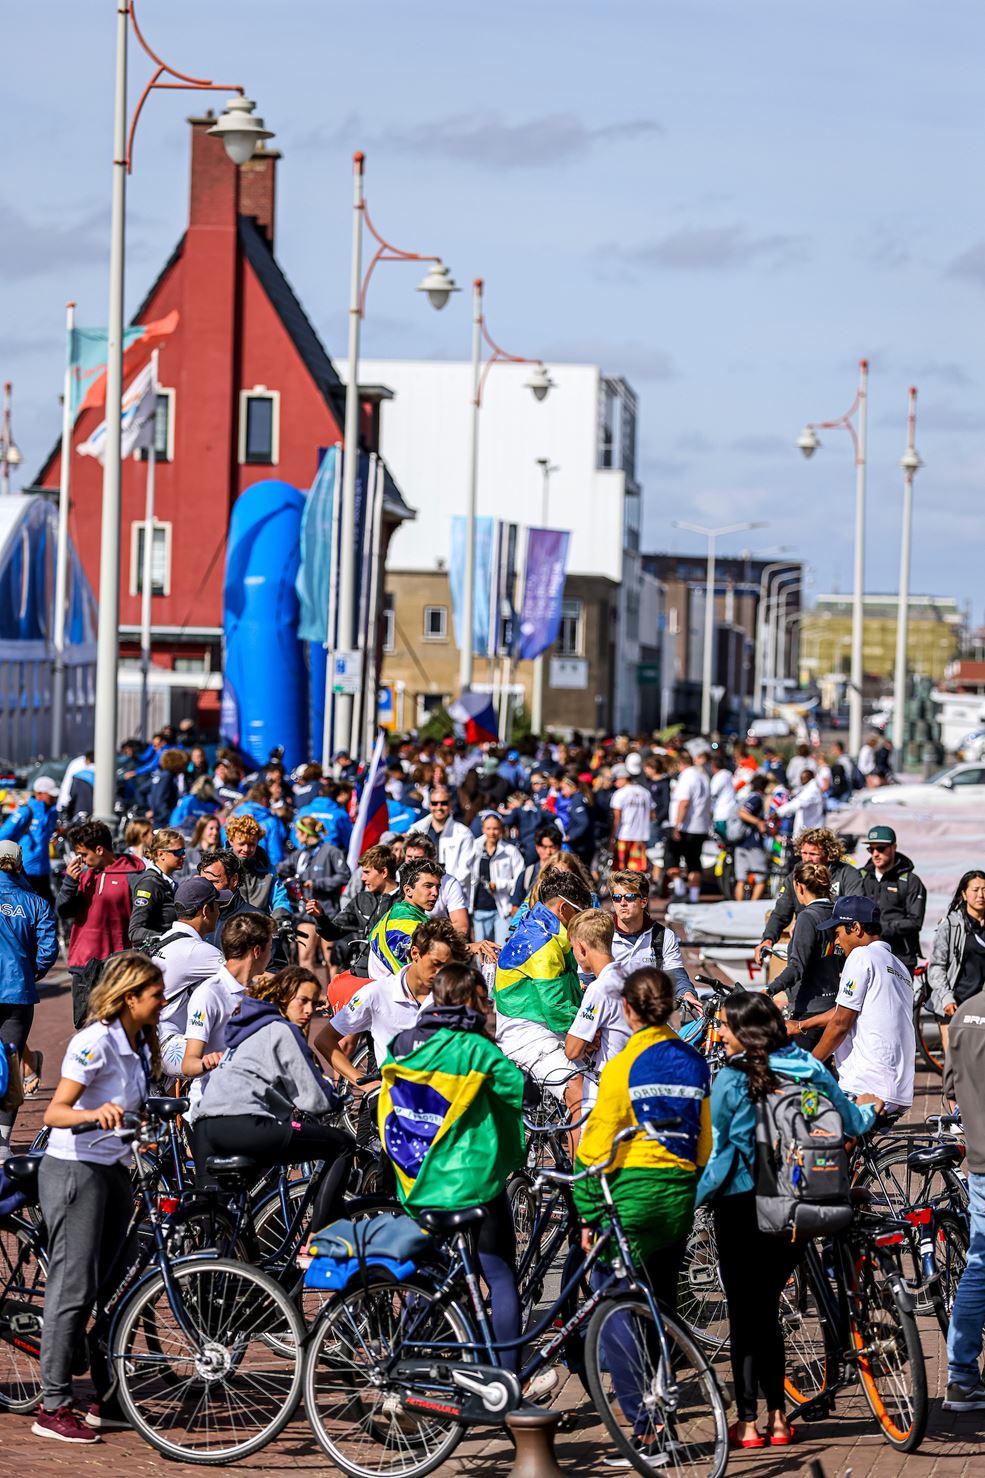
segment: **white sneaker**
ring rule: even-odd
[[[556,1367],[546,1367],[529,1379],[523,1391],[524,1399],[530,1401],[535,1400],[550,1393],[556,1389],[560,1382]]]

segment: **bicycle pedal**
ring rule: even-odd
[[[807,1423],[818,1422],[823,1420],[830,1416],[834,1406],[833,1399],[823,1394],[796,1408],[796,1414],[799,1421]]]

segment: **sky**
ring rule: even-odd
[[[376,226],[400,247],[443,256],[461,286],[484,276],[489,329],[511,353],[592,362],[631,381],[640,399],[639,473],[644,489],[644,550],[693,549],[674,518],[706,525],[761,520],[767,527],[722,541],[722,551],[802,557],[810,563],[808,595],[851,589],[854,485],[850,440],[843,431],[821,432],[822,449],[807,463],[794,445],[805,422],[838,418],[853,402],[860,356],[871,360],[866,590],[897,588],[908,385],[919,387],[912,590],[958,598],[980,621],[985,427],[982,313],[985,297],[981,82],[985,11],[979,0],[931,6],[911,0],[745,0],[372,0],[137,0],[137,17],[150,44],[178,70],[246,86],[281,148],[276,255],[332,355],[343,357],[351,217],[351,150],[367,152],[366,196]],[[6,1],[0,256],[0,377],[14,382],[14,429],[27,485],[58,433],[65,300],[77,300],[79,323],[102,324],[106,314],[115,0]],[[203,94],[154,93],[142,115],[128,194],[127,312],[133,311],[182,232],[187,214],[188,132],[183,118],[212,101]],[[362,344],[367,357],[467,358],[470,339],[468,292],[436,315],[416,292],[417,269],[390,266],[375,276]],[[130,92],[135,101],[151,64],[131,45]]]

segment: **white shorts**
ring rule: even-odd
[[[541,1087],[563,1102],[567,1081],[581,1070],[578,1065],[567,1058],[562,1039],[548,1028],[531,1022],[508,1021],[504,1030],[497,1033],[499,1044],[508,1058],[531,1077]],[[499,1023],[503,1023],[505,1018],[499,1017]]]

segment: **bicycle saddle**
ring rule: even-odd
[[[5,1163],[3,1168],[11,1180],[18,1184],[28,1183],[36,1177],[41,1164],[44,1158],[44,1152],[33,1152],[11,1156]]]
[[[956,1142],[927,1145],[911,1152],[907,1156],[907,1164],[910,1169],[925,1170],[959,1165],[964,1155],[964,1147]]]
[[[167,1121],[172,1120],[187,1112],[190,1105],[190,1099],[186,1097],[160,1096],[146,1098],[144,1107],[148,1115]]]
[[[461,1228],[477,1224],[486,1217],[487,1212],[483,1206],[462,1209],[450,1209],[430,1208],[422,1209],[418,1214],[418,1221],[426,1230],[437,1236],[446,1236]]]
[[[221,1156],[212,1155],[206,1158],[206,1170],[209,1174],[217,1176],[239,1174],[255,1167],[256,1163],[253,1158],[243,1155]]]

